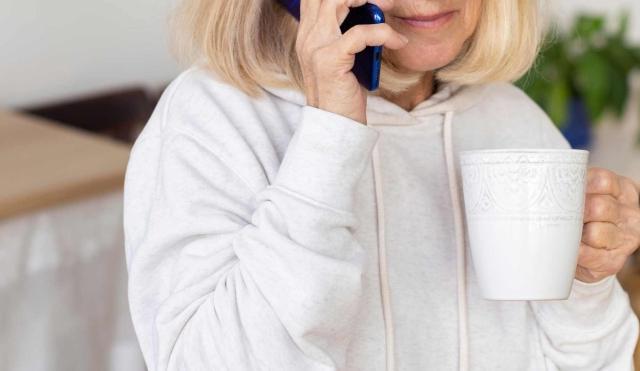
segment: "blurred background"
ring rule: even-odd
[[[174,2],[170,0],[0,0],[0,370],[145,370],[128,313],[122,225],[122,186],[130,147],[147,120],[164,88],[181,70],[168,51],[167,17]],[[640,2],[634,0],[549,0],[549,20],[556,30],[546,43],[536,67],[516,83],[543,107],[575,148],[589,148],[591,166],[602,166],[640,182]],[[640,313],[640,265],[636,253],[618,277],[631,296],[635,310]]]

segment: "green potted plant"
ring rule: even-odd
[[[576,18],[571,28],[566,32],[561,32],[557,26],[552,27],[545,40],[535,64],[516,84],[544,109],[574,148],[587,148],[590,144],[590,125],[598,123],[603,114],[610,111],[619,119],[623,113],[629,96],[629,75],[635,69],[640,67],[640,46],[629,44],[626,39],[628,24],[628,14],[622,14],[616,31],[607,31],[604,16],[582,14]],[[640,143],[640,135],[636,142]]]

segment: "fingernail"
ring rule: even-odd
[[[404,43],[407,43],[409,40],[405,35],[401,34],[399,34],[400,37]]]

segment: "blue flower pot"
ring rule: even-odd
[[[569,104],[568,118],[561,130],[562,133],[574,149],[589,149],[591,142],[591,126],[586,109],[581,99],[577,98],[573,98]]]

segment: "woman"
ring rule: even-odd
[[[383,9],[388,24],[357,26],[342,35],[338,28],[350,8],[366,3],[362,0],[302,0],[300,24],[273,0],[186,0],[177,18],[185,36],[178,45],[198,61],[170,85],[134,147],[126,175],[125,224],[132,318],[149,370],[481,370],[632,369],[632,354],[638,335],[638,320],[632,312],[627,296],[614,276],[640,241],[638,187],[630,180],[603,169],[590,169],[583,241],[570,299],[558,301],[490,301],[481,298],[464,238],[456,153],[461,150],[511,147],[570,148],[567,142],[543,112],[522,92],[509,83],[530,67],[540,40],[534,0],[372,0]],[[367,94],[350,71],[356,53],[368,45],[384,45],[380,91]]]

